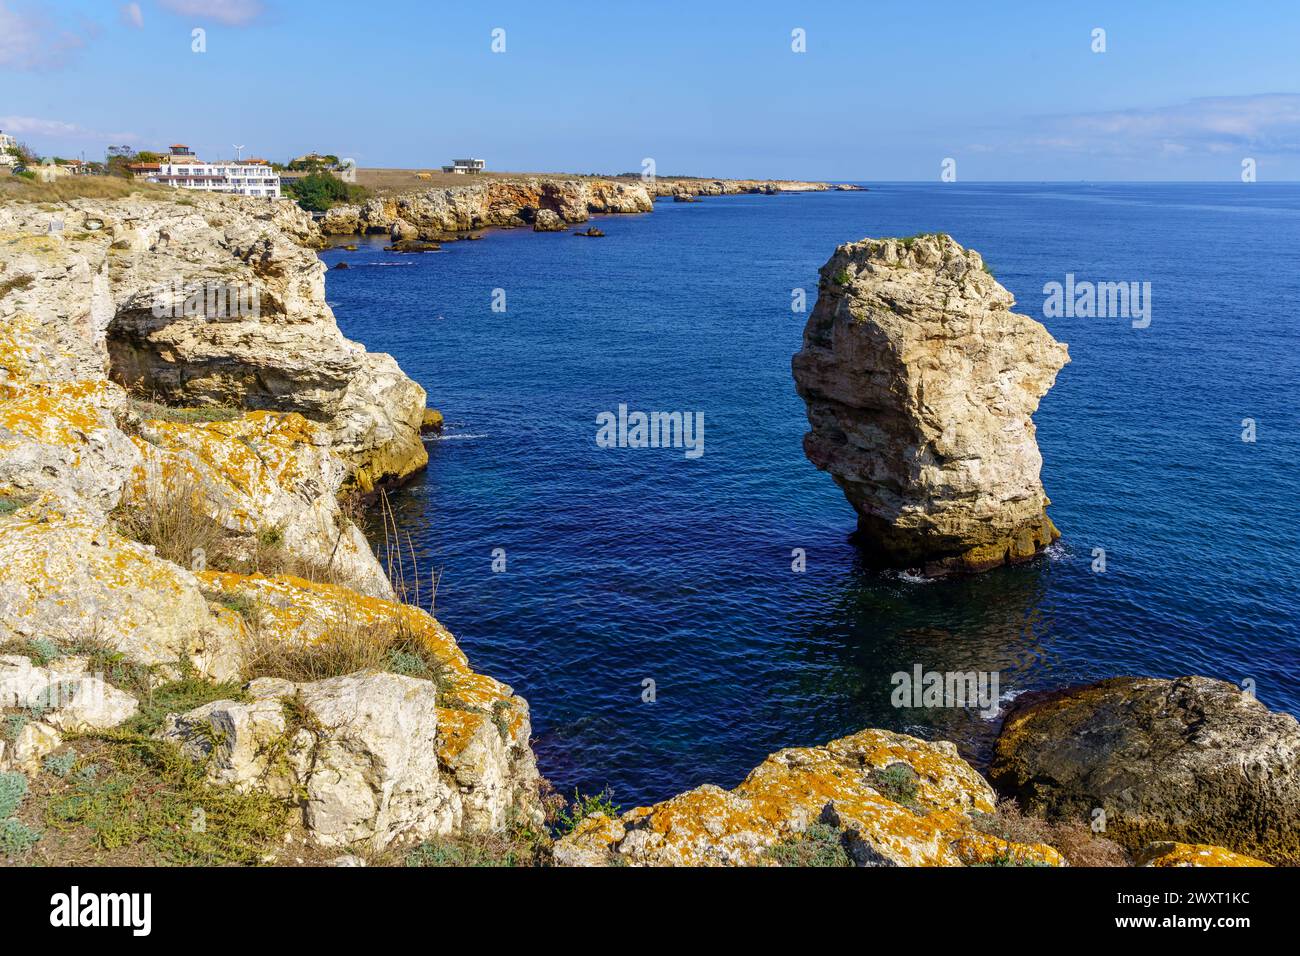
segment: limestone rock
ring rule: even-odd
[[[151,549],[117,535],[102,517],[47,508],[29,508],[0,521],[0,566],[6,570],[0,581],[0,642],[51,636],[70,643],[103,642],[119,651],[129,660],[145,666],[158,665],[172,673],[179,661],[187,658],[201,675],[223,681],[237,676],[240,660],[238,626],[226,616],[216,616],[208,606],[192,573],[157,557]]]
[[[536,214],[533,225],[534,232],[553,232],[562,231],[565,227],[565,221],[555,211],[548,209],[541,209]]]
[[[423,390],[405,376],[390,356],[371,353],[343,337],[325,300],[325,268],[308,246],[320,245],[320,235],[308,216],[291,203],[252,203],[238,197],[188,194],[185,202],[142,196],[111,200],[72,200],[54,214],[26,202],[0,206],[0,275],[23,273],[32,282],[0,299],[0,318],[7,325],[38,330],[40,341],[9,344],[0,336],[0,378],[29,385],[112,379],[175,405],[222,405],[299,413],[327,429],[336,450],[357,469],[361,485],[404,478],[428,462],[417,428],[425,403]],[[101,221],[101,230],[76,232],[67,223],[89,216]],[[63,218],[64,232],[50,235],[50,219]]]
[[[803,445],[811,463],[830,473],[858,514],[858,538],[872,559],[885,565],[922,568],[929,573],[987,568],[1032,557],[1059,535],[1045,511],[1048,501],[1040,481],[1041,460],[1031,416],[1068,358],[1066,347],[1055,341],[1040,323],[1012,312],[1013,298],[986,270],[979,255],[941,234],[904,239],[865,240],[841,246],[822,269],[818,299],[792,363],[796,387],[806,403],[810,428]]]
[[[336,497],[345,479],[345,464],[333,453],[328,432],[294,413],[251,412],[229,420],[189,423],[144,421],[136,440],[141,464],[134,469],[124,497],[125,506],[147,509],[168,496],[185,495],[193,508],[236,535],[251,541],[261,535],[274,534],[285,553],[322,576],[383,599],[393,597],[392,587],[362,532],[341,511]]]
[[[420,839],[449,831],[454,824],[454,796],[437,771],[436,693],[432,682],[387,673],[363,672],[306,684],[260,679],[249,685],[250,703],[219,701],[170,719],[162,735],[196,758],[209,758],[209,778],[242,789],[265,787],[282,796],[301,794],[304,825],[323,846],[344,846],[366,840],[381,848],[396,839]]]
[[[0,770],[8,764],[32,773],[39,769],[44,756],[57,750],[63,743],[62,733],[73,733],[114,727],[132,717],[138,709],[138,701],[132,696],[87,673],[85,658],[66,658],[53,661],[47,666],[39,667],[22,655],[0,655],[0,707],[23,708],[39,715],[39,719],[30,720],[18,731],[11,754],[0,754]]]
[[[456,831],[498,829],[509,819],[540,821],[539,778],[530,744],[531,726],[528,703],[508,686],[473,670],[452,636],[434,617],[411,605],[364,596],[342,587],[293,579],[205,572],[199,576],[206,587],[239,597],[257,608],[264,632],[283,642],[286,647],[316,644],[343,628],[360,628],[370,631],[398,629],[420,642],[441,665],[439,682],[437,762],[442,775],[454,783],[449,825]]]
[[[671,866],[763,865],[775,862],[768,852],[776,845],[803,834],[814,822],[838,828],[856,865],[914,866],[921,865],[962,866],[1008,858],[1060,866],[1064,861],[1055,850],[1044,845],[1017,845],[983,833],[973,827],[971,811],[992,812],[994,792],[948,742],[929,743],[906,735],[879,730],[866,730],[819,747],[786,749],[771,755],[731,792],[708,784],[650,807],[635,808],[615,820],[600,814],[588,818],[555,845],[555,861],[561,865],[599,865],[615,858],[632,865]]]
[[[1291,715],[1273,712],[1231,684],[1194,676],[1171,680],[1125,677],[1049,694],[1024,695],[1010,710],[996,745],[990,777],[999,788],[1017,796],[1031,813],[1089,819],[1094,807],[1105,810],[1108,837],[1136,851],[1151,841],[1206,842],[1277,864],[1300,864],[1300,725]]]
[[[1190,844],[1165,841],[1152,843],[1137,855],[1137,865],[1144,867],[1269,867],[1268,863],[1212,845],[1204,844]]]

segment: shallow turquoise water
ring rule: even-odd
[[[893,708],[891,673],[913,669],[998,671],[1002,695],[1118,674],[1196,674],[1254,683],[1266,705],[1300,714],[1300,594],[1295,579],[1300,370],[1300,187],[1263,185],[878,185],[868,192],[713,198],[694,204],[659,203],[654,214],[600,218],[604,240],[503,230],[420,257],[383,253],[380,239],[322,256],[354,267],[329,274],[328,295],[345,333],[398,359],[448,417],[446,438],[431,443],[429,472],[393,498],[425,569],[443,569],[436,609],[479,669],[509,683],[531,701],[541,771],[562,790],[611,788],[624,806],[660,799],[705,781],[731,787],[768,752],[877,725],[955,741],[980,763],[997,723],[965,710]],[[1073,356],[1035,417],[1052,515],[1065,537],[1050,556],[1024,567],[927,584],[862,569],[848,540],[855,517],[832,481],[805,461],[799,443],[807,424],[789,372],[806,316],[791,312],[791,288],[816,289],[816,270],[844,240],[942,230],[981,252],[1027,314],[1041,318],[1044,282],[1076,278],[1152,282],[1152,325],[1135,330],[1127,319],[1042,319]],[[704,412],[706,453],[695,461],[672,449],[598,449],[595,417],[623,403],[633,409]],[[807,549],[807,572],[791,572],[791,549]],[[1241,441],[1241,420],[1257,421],[1258,441]],[[1107,550],[1106,573],[1091,571],[1095,547]],[[491,571],[495,548],[506,549],[506,573]],[[493,289],[505,289],[506,313],[492,312]],[[644,679],[656,681],[657,700],[642,702]]]

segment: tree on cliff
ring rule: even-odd
[[[317,172],[309,175],[295,182],[286,183],[285,191],[296,199],[299,205],[308,211],[323,212],[340,202],[362,202],[368,194],[364,188],[348,184],[332,175]]]

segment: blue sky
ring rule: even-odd
[[[0,125],[41,152],[101,158],[110,141],[147,148],[186,141],[208,159],[233,155],[236,142],[249,154],[281,160],[313,149],[353,157],[363,166],[432,166],[466,154],[484,158],[493,169],[609,173],[639,169],[644,158],[654,158],[659,173],[856,180],[936,180],[945,158],[955,158],[958,180],[1239,180],[1243,158],[1255,158],[1260,181],[1300,179],[1300,5],[1272,2],[1021,3],[731,2],[453,4],[410,0],[0,0]],[[806,30],[806,53],[792,52],[791,31]],[[194,28],[206,30],[206,53],[192,52]],[[492,53],[492,30],[505,30],[505,53]],[[1092,52],[1095,28],[1105,29],[1105,53]]]

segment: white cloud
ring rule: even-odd
[[[33,8],[13,8],[4,0],[0,0],[0,69],[32,70],[56,68],[63,65],[69,53],[85,45],[85,36],[60,28],[43,13]]]
[[[1300,93],[1271,93],[1236,96],[1204,97],[1173,105],[1043,117],[1033,121],[1037,132],[1021,139],[1015,146],[1060,151],[1132,155],[1157,152],[1178,157],[1197,153],[1228,154],[1250,151],[1265,153],[1300,153]]]
[[[92,145],[101,145],[105,142],[130,143],[139,139],[135,134],[127,132],[104,132],[87,128],[75,123],[59,120],[22,116],[0,116],[0,129],[17,137],[34,137],[40,140],[54,139],[65,143],[77,140],[90,140]]]
[[[121,12],[124,21],[136,28],[143,28],[143,14],[138,3],[132,2],[122,5]]]
[[[160,0],[161,5],[176,14],[210,20],[233,26],[243,25],[258,17],[263,11],[261,0]]]

